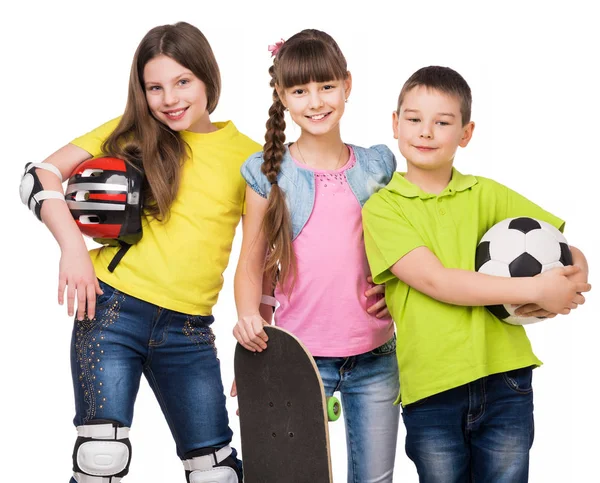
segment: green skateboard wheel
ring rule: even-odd
[[[329,421],[336,421],[341,415],[341,405],[339,401],[336,397],[327,397],[327,412]]]

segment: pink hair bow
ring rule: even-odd
[[[271,56],[274,57],[275,57],[283,44],[284,44],[285,40],[283,39],[280,40],[280,41],[268,46],[268,50],[271,52]]]

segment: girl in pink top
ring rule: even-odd
[[[307,347],[315,358],[328,397],[338,390],[341,394],[346,426],[349,482],[392,482],[399,414],[399,407],[393,404],[400,392],[393,325],[382,296],[383,287],[372,285],[366,257],[362,229],[361,208],[370,195],[389,181],[396,167],[394,156],[385,145],[366,148],[344,144],[340,134],[340,121],[353,83],[346,62],[337,44],[328,34],[315,30],[305,30],[271,47],[275,59],[270,70],[273,93],[263,151],[251,156],[241,168],[247,183],[242,247],[235,278],[235,296],[239,319],[234,329],[235,338],[250,351],[261,351],[267,348],[268,338],[262,327],[270,320],[270,308],[261,303],[263,293],[274,294],[279,305],[275,312],[275,323],[296,335]],[[302,132],[295,143],[285,145],[285,110]]]

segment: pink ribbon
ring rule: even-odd
[[[285,42],[284,39],[281,39],[280,41],[268,46],[268,49],[270,53],[271,51],[271,56],[274,57],[276,56],[281,47],[284,43]]]

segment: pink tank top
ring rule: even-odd
[[[275,297],[280,304],[275,313],[275,324],[298,336],[314,356],[343,357],[360,354],[375,349],[391,338],[394,330],[391,318],[378,319],[365,310],[379,299],[375,296],[365,297],[364,292],[373,286],[366,281],[370,273],[365,252],[360,204],[348,184],[345,173],[356,161],[352,151],[346,166],[334,171],[312,169],[294,160],[301,169],[308,169],[314,172],[315,182],[315,201],[312,213],[304,227],[293,243],[298,269],[297,278],[290,299],[286,296],[280,286],[276,286]]]

